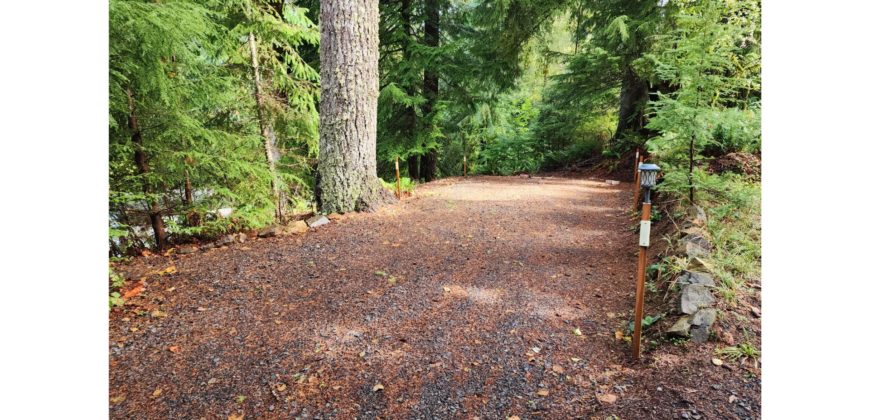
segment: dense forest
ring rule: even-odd
[[[759,0],[543,0],[412,0],[380,1],[375,10],[341,10],[313,1],[110,0],[109,132],[110,136],[110,241],[112,255],[119,256],[150,247],[161,251],[176,243],[270,225],[301,213],[366,210],[391,197],[380,188],[395,181],[395,161],[400,161],[403,189],[442,177],[461,175],[466,161],[469,173],[506,175],[583,168],[630,169],[637,150],[659,163],[664,175],[658,192],[677,205],[703,203],[711,214],[711,230],[722,250],[723,274],[757,272],[759,259],[759,205],[761,14]],[[336,90],[338,98],[357,95],[365,99],[350,105],[376,111],[376,120],[364,124],[369,133],[349,132],[329,122],[355,114],[341,101],[322,101],[321,88]],[[335,187],[336,166],[347,172],[363,171],[374,165],[380,182],[364,179],[352,182],[366,197],[344,196]],[[378,80],[342,72],[344,50],[364,51],[376,47],[367,59]],[[341,30],[343,25],[320,21],[328,17],[332,22],[353,21],[371,34],[372,41],[321,40],[322,30]],[[344,141],[355,136],[375,143],[374,150]],[[362,160],[344,159],[359,146]]]

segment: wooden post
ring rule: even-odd
[[[463,157],[463,176],[466,177],[467,177],[467,159],[465,155]]]
[[[634,166],[635,168],[635,172],[634,177],[635,175],[635,180],[636,182],[639,176],[639,172],[637,169],[639,165],[640,152],[638,147],[637,149],[636,147],[635,160]]]
[[[640,199],[640,178],[639,165],[643,163],[644,159],[641,155],[635,167],[635,176],[634,199],[632,205],[633,209],[636,210],[638,204]]]
[[[632,351],[634,359],[639,359],[640,351],[640,345],[642,325],[645,287],[646,261],[647,256],[646,253],[649,241],[649,230],[648,223],[645,231],[643,225],[650,220],[651,206],[650,202],[644,202],[641,214],[641,234],[638,261],[636,287],[636,298],[634,327],[632,343]]]
[[[400,174],[399,157],[397,156],[395,160],[396,178],[396,194],[399,200],[401,200],[401,178]]]

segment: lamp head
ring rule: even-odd
[[[656,183],[657,174],[661,169],[657,165],[648,163],[644,163],[639,165],[640,177],[640,182],[642,187],[646,189],[650,189],[654,187]]]

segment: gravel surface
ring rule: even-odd
[[[302,235],[277,236],[191,254],[141,257],[115,268],[129,279],[127,291],[143,279],[144,291],[110,314],[110,413],[113,418],[282,418],[608,418],[757,418],[760,412],[760,370],[728,361],[721,367],[709,363],[716,343],[699,346],[662,345],[633,363],[628,343],[613,335],[632,315],[637,241],[628,209],[632,194],[630,181],[611,186],[601,180],[550,177],[474,177],[445,179],[419,187],[414,197],[369,214],[352,214]]]

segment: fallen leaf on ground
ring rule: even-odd
[[[580,362],[581,360],[580,358],[576,357],[571,357],[571,361],[575,363]]]
[[[549,391],[546,389],[540,389],[537,391],[537,395],[543,397],[545,397],[549,395]]]
[[[507,420],[521,420],[521,418],[519,416],[513,415],[508,417],[507,416]]]
[[[617,330],[614,335],[616,340],[622,340],[623,336],[623,332],[619,330]]]
[[[554,372],[560,374],[564,373],[564,369],[562,366],[558,365],[553,365],[552,369],[553,371]]]
[[[365,358],[366,354],[366,352],[364,351],[362,351],[358,354],[360,358]]]
[[[372,392],[375,392],[380,391],[384,389],[384,385],[380,383],[377,384],[372,387]]]
[[[177,353],[181,351],[180,350],[179,346],[170,346],[169,345],[168,350],[173,353]]]
[[[445,287],[447,286],[443,287],[444,292],[448,292],[448,294],[451,290],[451,288],[449,287]]]
[[[244,402],[246,400],[246,396],[242,395],[238,395],[235,399],[235,402],[240,404]]]
[[[534,353],[538,353],[542,350],[538,347],[533,347],[532,350]]]
[[[734,395],[730,395],[728,399],[729,403],[733,403],[739,399]]]
[[[580,329],[578,328],[574,328],[572,331],[573,334],[578,336],[582,336],[582,333]]]
[[[207,382],[208,385],[211,385],[219,382],[219,379],[215,378],[210,378]]]
[[[237,414],[233,414],[229,415],[228,420],[244,420],[244,413],[241,413]]]
[[[723,361],[720,359],[716,358],[712,358],[711,361],[715,366],[721,366],[723,365]]]
[[[165,312],[159,310],[155,310],[151,312],[151,316],[155,318],[163,318],[168,316],[169,315]]]
[[[154,390],[152,394],[152,397],[156,398],[162,395],[162,389],[158,388]]]
[[[172,265],[158,272],[157,274],[162,276],[168,274],[172,274],[177,272],[177,269],[175,265]]]
[[[139,285],[128,291],[122,296],[124,300],[134,297],[138,295],[144,290],[144,286],[143,285]]]
[[[618,397],[614,394],[605,394],[598,397],[599,401],[604,403],[611,404],[615,403]]]
[[[118,404],[126,400],[126,396],[124,395],[118,395],[118,396],[110,398],[110,403],[113,404]]]
[[[279,391],[284,391],[286,388],[287,387],[286,384],[282,383],[278,383],[276,386],[276,389]]]
[[[139,329],[136,327],[130,327],[129,331],[130,330],[132,332],[137,332]]]

